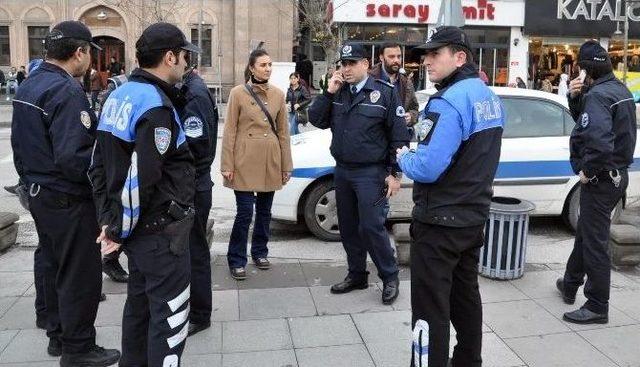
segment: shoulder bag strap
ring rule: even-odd
[[[264,105],[264,104],[259,98],[253,90],[249,84],[245,84],[246,89],[254,99],[263,112],[267,118],[270,124],[271,128],[275,135],[279,138],[273,119],[269,112]]]

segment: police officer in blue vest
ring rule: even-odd
[[[129,81],[111,93],[104,106],[100,119],[91,175],[98,188],[105,188],[94,193],[99,204],[99,222],[102,228],[98,241],[102,243],[104,253],[112,252],[122,246],[129,259],[128,293],[123,315],[122,356],[119,366],[179,366],[187,335],[190,291],[189,237],[194,215],[195,168],[182,125],[174,104],[178,99],[178,90],[174,85],[181,80],[185,71],[189,52],[199,52],[198,48],[187,41],[184,35],[176,26],[166,23],[156,23],[145,29],[136,43],[136,55],[140,68],[133,72]]]
[[[456,329],[458,342],[454,350],[451,365],[455,367],[481,367],[482,319],[482,308],[477,279],[479,250],[483,243],[483,229],[489,213],[493,181],[499,161],[504,120],[502,101],[480,80],[466,33],[456,27],[439,27],[428,42],[418,48],[426,52],[424,63],[431,79],[439,91],[430,98],[415,127],[419,142],[415,152],[404,149],[398,152],[398,162],[404,173],[414,181],[413,197],[415,205],[412,213],[411,278],[412,319],[414,330],[412,366],[446,367],[449,361],[450,321]]]
[[[75,78],[84,75],[91,62],[91,47],[99,49],[92,41],[92,35],[88,28],[80,22],[64,21],[53,27],[46,39],[47,60],[26,79],[13,100],[13,116],[11,141],[14,154],[14,163],[22,184],[27,186],[29,207],[39,236],[39,252],[36,256],[36,274],[41,274],[42,286],[38,293],[44,293],[44,319],[50,340],[47,351],[52,356],[62,356],[60,366],[106,366],[116,363],[121,355],[117,350],[106,350],[94,344],[96,332],[94,325],[100,297],[101,283],[100,248],[94,241],[99,231],[90,183],[87,176],[97,124],[96,117],[90,108],[87,98],[81,86]]]
[[[584,283],[584,292],[587,302],[577,310],[565,313],[563,319],[569,322],[581,324],[608,323],[611,268],[609,253],[609,234],[612,210],[623,197],[628,184],[628,168],[633,162],[633,155],[637,138],[636,109],[633,96],[625,85],[614,76],[611,61],[606,50],[597,41],[589,41],[581,46],[577,63],[586,76],[584,80],[580,77],[570,83],[569,105],[576,124],[572,132],[570,142],[570,159],[573,170],[580,178],[580,211],[573,250],[568,260],[564,276],[556,282],[565,303],[573,305],[578,288]]]
[[[358,44],[345,44],[340,51],[341,70],[334,73],[324,94],[318,96],[309,108],[309,120],[315,126],[322,129],[331,128],[333,135],[330,151],[336,162],[335,174],[336,196],[340,232],[348,262],[348,274],[344,281],[331,287],[331,292],[337,294],[368,288],[368,273],[366,269],[367,252],[371,257],[384,284],[382,299],[383,304],[393,304],[399,293],[398,269],[385,227],[385,217],[384,208],[386,200],[400,189],[400,173],[394,156],[397,149],[408,144],[410,138],[405,121],[405,112],[392,84],[368,76],[369,63],[363,46]]]
[[[185,131],[187,142],[195,161],[196,174],[195,179],[195,214],[194,223],[190,234],[191,284],[191,304],[189,316],[189,336],[206,329],[211,326],[212,300],[211,260],[207,238],[207,223],[212,203],[212,193],[213,183],[211,179],[211,165],[215,157],[217,141],[218,121],[218,111],[215,103],[203,79],[191,69],[185,76],[181,90],[185,99],[183,108],[178,111]]]

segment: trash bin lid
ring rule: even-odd
[[[490,208],[490,211],[495,213],[512,214],[523,214],[528,213],[535,210],[535,205],[528,201],[522,199],[506,197],[492,197]]]

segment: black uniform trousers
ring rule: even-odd
[[[34,220],[39,238],[38,253],[35,258],[35,267],[40,269],[36,277],[41,279],[41,289],[44,300],[44,314],[46,318],[47,337],[60,339],[64,353],[77,353],[86,352],[95,342],[95,330],[94,323],[96,318],[102,283],[100,256],[100,247],[95,241],[99,233],[95,207],[91,198],[82,198],[42,187],[35,184],[29,199],[30,210]]]
[[[414,220],[411,226],[412,243],[411,248],[411,284],[412,328],[420,320],[426,321],[429,327],[428,350],[428,367],[446,367],[449,359],[450,321],[455,328],[457,335],[457,344],[453,351],[453,367],[479,367],[482,363],[481,355],[482,335],[482,308],[477,276],[478,270],[479,251],[483,241],[483,225],[470,227],[449,227],[427,224]],[[413,356],[411,366],[419,367],[423,365]],[[414,352],[417,346],[426,347],[418,340],[414,340]]]
[[[347,256],[349,275],[355,280],[366,279],[368,274],[366,270],[367,251],[371,257],[378,270],[378,275],[384,282],[396,280],[398,276],[398,268],[385,226],[386,216],[384,210],[384,200],[374,205],[380,198],[387,172],[383,165],[371,165],[359,168],[345,168],[340,166],[336,167],[334,176],[338,219],[341,237]]]
[[[152,366],[175,366],[182,365],[180,361],[188,331],[189,302],[190,294],[190,258],[188,250],[188,235],[193,220],[185,220],[181,222],[175,222],[159,232],[150,234],[134,233],[124,248],[129,260],[129,277],[126,302],[124,307],[122,331],[122,355],[119,366],[135,367]],[[178,251],[171,245],[176,243],[180,244]]]
[[[195,213],[194,222],[190,234],[189,243],[191,266],[191,306],[189,319],[193,323],[206,323],[210,321],[212,310],[212,289],[211,266],[211,260],[209,248],[206,236],[206,227],[212,203],[212,191],[210,189],[206,191],[196,191],[194,203],[195,205]]]
[[[599,177],[597,183],[580,184],[580,211],[573,250],[568,261],[564,278],[565,286],[568,292],[575,292],[584,282],[585,274],[587,278],[584,293],[587,300],[585,307],[595,313],[608,313],[608,305],[610,289],[611,265],[609,251],[609,241],[611,218],[611,212],[623,196],[628,184],[628,174],[626,170],[620,172],[622,180],[617,188],[606,174]]]

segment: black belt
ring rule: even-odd
[[[172,223],[182,220],[191,215],[195,212],[194,208],[181,206],[174,201],[169,204],[169,209],[164,213],[157,216],[152,219],[142,221],[136,228],[136,232],[140,234],[150,234],[159,232]]]

